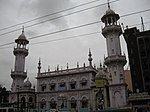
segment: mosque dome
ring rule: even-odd
[[[24,82],[23,87],[25,88],[29,88],[30,89],[32,85],[30,81],[29,82],[29,78],[28,77],[27,81]]]
[[[107,10],[105,15],[108,15],[115,14],[115,13],[112,9],[108,8],[108,10]]]
[[[18,39],[22,40],[26,40],[26,38],[23,32],[18,38]]]
[[[100,79],[102,79],[104,75],[103,71],[102,70],[98,70],[100,71],[96,74],[95,79],[95,80]]]

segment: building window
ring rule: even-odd
[[[124,74],[120,74],[121,78],[123,75]]]
[[[42,109],[46,108],[46,104],[45,100],[41,100],[43,101],[40,103],[40,108]]]
[[[50,109],[56,109],[57,102],[56,104],[56,102],[53,98],[50,102]]]
[[[84,77],[80,82],[80,83],[82,86],[83,87],[87,85],[87,81]]]
[[[71,108],[76,108],[76,100],[74,99],[72,100],[71,101]]]
[[[75,89],[75,84],[70,84],[70,88],[73,89]]]
[[[70,89],[76,89],[76,82],[75,81],[71,81],[70,84]]]
[[[81,101],[81,107],[84,108],[88,108],[88,102],[87,98],[84,97]]]
[[[60,89],[61,91],[66,89],[65,84],[66,83],[60,83],[59,87],[59,91]]]
[[[42,85],[41,87],[41,91],[45,91],[46,89],[46,85]]]
[[[54,91],[56,87],[55,83],[51,83],[50,86],[50,91]]]

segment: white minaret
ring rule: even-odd
[[[27,50],[26,46],[29,42],[26,38],[24,34],[24,27],[22,30],[22,34],[18,37],[19,38],[15,40],[15,43],[17,43],[17,46],[15,47],[13,52],[15,56],[15,64],[14,71],[11,71],[11,76],[13,80],[12,86],[11,87],[11,91],[13,92],[17,92],[17,89],[22,87],[25,79],[26,79],[27,75],[28,74],[24,71],[25,67],[25,58],[28,54],[28,48]]]
[[[110,73],[109,80],[109,93],[110,103],[110,107],[114,108],[118,108],[126,105],[126,86],[124,77],[123,72],[124,74],[124,66],[126,63],[126,57],[122,55],[121,51],[120,40],[119,36],[122,34],[121,26],[120,25],[119,26],[117,22],[119,19],[120,18],[118,14],[116,14],[112,9],[111,11],[110,6],[108,2],[108,10],[107,10],[105,15],[101,18],[102,22],[105,23],[105,27],[102,29],[102,33],[105,38],[106,38],[107,48],[108,57],[105,58],[105,66],[106,64]]]

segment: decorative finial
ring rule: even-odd
[[[103,61],[103,68],[105,68],[105,63]]]
[[[83,63],[83,67],[85,68],[85,63]]]
[[[88,60],[89,62],[89,66],[92,66],[92,59],[93,61],[92,56],[90,48],[89,49],[89,55],[87,56],[89,56]]]
[[[67,64],[67,70],[69,67],[67,62]]]
[[[59,71],[59,63],[57,66],[57,71]]]
[[[108,2],[108,7],[110,10],[110,4],[109,0],[107,0]]]
[[[24,26],[22,26],[22,33],[24,33]]]
[[[41,65],[41,59],[39,57],[38,68],[38,73],[40,73]]]
[[[39,58],[38,66],[39,65],[40,67],[41,63],[41,59]]]
[[[102,69],[102,65],[100,60],[100,69]]]
[[[50,66],[48,66],[48,72],[50,72]]]
[[[77,62],[77,68],[79,68],[79,62]]]

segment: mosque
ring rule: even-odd
[[[37,92],[34,86],[33,88],[31,83],[27,77],[27,72],[24,71],[25,65],[25,59],[29,52],[28,51],[27,46],[29,43],[24,33],[24,29],[22,30],[22,34],[15,40],[16,46],[13,52],[15,56],[15,63],[14,70],[11,71],[11,77],[13,80],[11,88],[10,101],[18,111],[25,111],[31,110],[37,112],[37,110],[41,110],[41,112],[45,112],[51,110],[61,111],[84,112],[88,112],[92,111],[101,110],[108,107],[113,108],[119,108],[123,107],[127,105],[126,94],[126,88],[127,86],[125,82],[124,74],[124,70],[123,68],[126,63],[126,57],[122,54],[120,44],[120,39],[119,37],[122,33],[121,27],[117,22],[120,18],[118,14],[112,11],[108,3],[108,9],[105,14],[101,19],[105,25],[102,29],[102,34],[106,39],[108,56],[105,58],[103,68],[101,64],[99,69],[95,68],[92,63],[92,54],[89,49],[88,59],[89,63],[86,67],[85,63],[81,68],[78,63],[76,68],[70,68],[68,67],[64,70],[59,69],[59,67],[54,71],[49,70],[46,72],[41,72],[41,60],[39,60],[38,65],[38,72],[36,77],[37,83]]]

